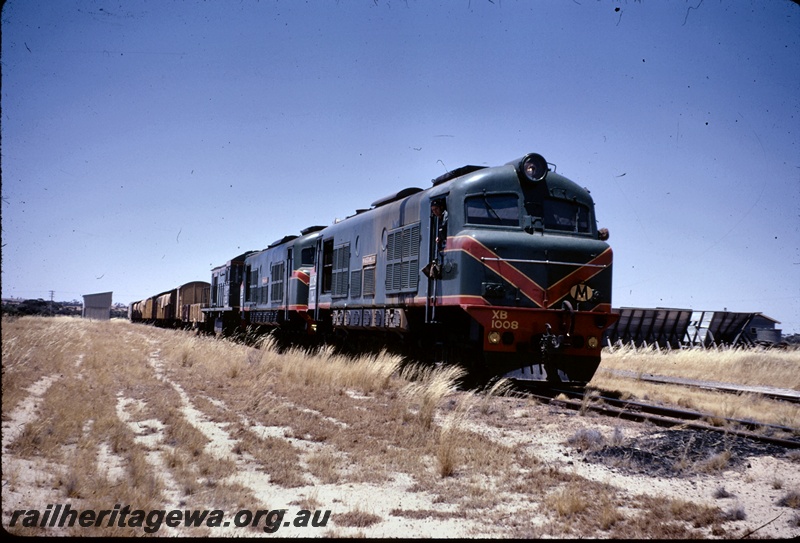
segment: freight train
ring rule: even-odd
[[[327,226],[313,226],[277,240],[262,250],[244,252],[212,270],[210,283],[194,282],[189,294],[180,292],[186,285],[131,304],[131,320],[167,325],[188,325],[223,335],[245,330],[270,331],[291,344],[333,343],[356,351],[381,346],[400,345],[416,359],[461,364],[478,379],[502,376],[525,380],[583,385],[591,379],[600,362],[603,332],[619,318],[612,310],[612,250],[607,243],[608,231],[597,226],[593,200],[588,190],[561,175],[540,154],[531,153],[504,165],[493,167],[467,165],[437,177],[427,189],[408,188],[373,202],[370,207]]]

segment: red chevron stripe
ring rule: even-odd
[[[513,286],[520,289],[523,294],[540,307],[552,307],[568,294],[571,287],[576,284],[587,281],[601,272],[605,269],[592,267],[576,263],[579,267],[558,281],[546,290],[510,263],[500,260],[481,260],[482,258],[495,259],[502,259],[497,254],[475,239],[470,236],[455,236],[447,240],[447,250],[459,250],[463,251],[496,273]],[[613,254],[610,247],[586,264],[610,266],[613,259]]]
[[[534,281],[508,262],[490,260],[482,262],[481,258],[500,258],[497,254],[470,236],[457,236],[447,239],[447,250],[460,250],[471,256],[489,268],[515,287],[519,288],[521,292],[539,307],[544,307],[545,290]]]
[[[575,270],[564,277],[548,288],[547,293],[548,307],[552,307],[568,294],[572,286],[587,281],[601,272],[606,268],[599,268],[584,266]],[[613,253],[610,247],[586,264],[609,266],[612,262]]]
[[[297,279],[303,283],[308,286],[310,281],[310,276],[308,272],[301,270],[294,270],[292,273],[292,278]]]

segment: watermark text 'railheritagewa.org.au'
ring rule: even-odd
[[[84,528],[99,527],[141,528],[145,533],[155,533],[165,526],[172,528],[189,527],[261,527],[265,533],[274,533],[282,527],[325,527],[331,514],[331,510],[300,510],[291,518],[286,516],[288,509],[262,510],[240,510],[228,518],[223,510],[154,510],[146,511],[116,504],[113,509],[96,510],[92,509],[76,510],[68,504],[50,504],[44,509],[16,510],[12,512],[9,527],[58,528],[79,526]]]

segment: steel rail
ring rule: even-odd
[[[701,422],[702,419],[722,420],[734,424],[739,424],[751,430],[758,429],[778,430],[791,433],[799,430],[780,426],[720,417],[711,414],[672,408],[600,396],[586,398],[582,393],[572,390],[563,390],[553,389],[548,391],[548,395],[525,392],[530,396],[550,404],[560,405],[573,410],[588,410],[615,417],[638,422],[646,421],[662,427],[680,426],[689,428],[713,431],[737,436],[794,449],[800,448],[800,440],[769,436],[736,428],[715,426],[711,424]],[[580,397],[580,400],[570,399],[556,399],[552,394],[563,394]],[[584,401],[584,399],[601,400],[610,404],[615,403],[621,407]]]
[[[756,394],[766,398],[794,403],[800,403],[800,391],[766,386],[740,385],[715,381],[704,381],[645,373],[640,373],[627,370],[604,370],[615,375],[653,383],[677,385],[736,394]]]

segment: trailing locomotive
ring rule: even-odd
[[[612,251],[606,242],[607,230],[597,228],[593,201],[588,190],[555,172],[541,155],[533,153],[499,167],[463,166],[433,180],[429,189],[409,188],[375,202],[368,208],[326,227],[309,227],[298,236],[286,236],[261,251],[248,251],[212,271],[209,304],[203,310],[208,331],[229,332],[249,326],[275,330],[293,341],[334,341],[355,349],[396,342],[413,351],[415,358],[463,364],[478,379],[501,375],[524,380],[586,384],[599,366],[602,333],[618,319],[611,309]]]

